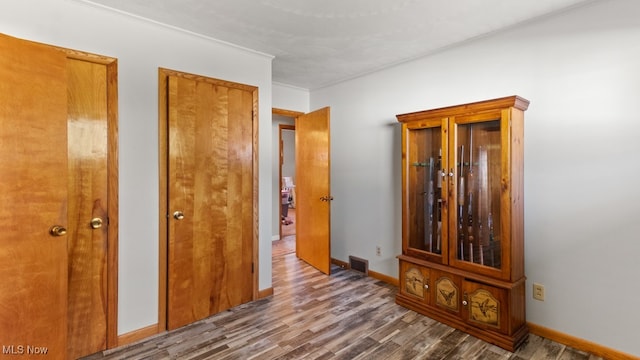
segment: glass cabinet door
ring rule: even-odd
[[[407,170],[408,184],[408,209],[412,209],[408,213],[408,249],[441,255],[443,250],[442,235],[443,208],[442,195],[443,178],[442,173],[442,126],[425,128],[409,129],[407,134],[408,148]]]
[[[456,241],[455,254],[457,260],[486,266],[497,269],[501,269],[501,238],[500,233],[501,215],[501,144],[500,119],[487,121],[459,124],[456,127],[453,153],[455,157],[455,179],[456,185],[455,204],[450,204],[456,208],[449,211],[454,212]]]

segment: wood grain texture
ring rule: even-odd
[[[80,312],[87,314],[86,302],[77,302],[78,297],[72,294],[78,289],[99,288],[106,290],[99,296],[104,296],[104,300],[98,300],[94,294],[92,302],[106,302],[106,314],[97,314],[98,318],[106,316],[107,347],[117,346],[117,317],[118,199],[118,143],[117,60],[114,58],[46,44],[39,44],[46,47],[61,52],[67,59],[67,87],[68,101],[67,142],[60,146],[67,146],[69,158],[69,191],[80,191],[95,187],[87,183],[94,177],[77,165],[81,163],[87,165],[91,163],[104,165],[104,151],[90,148],[95,145],[102,146],[106,138],[106,167],[101,170],[107,172],[107,199],[102,198],[100,204],[107,205],[104,219],[108,241],[105,249],[87,244],[99,253],[107,253],[107,258],[102,260],[107,271],[99,278],[93,277],[97,283],[86,282],[78,287],[78,277],[81,273],[78,264],[86,264],[87,260],[75,261],[73,255],[87,255],[75,252],[74,245],[79,238],[75,234],[73,221],[77,214],[71,208],[87,207],[86,203],[81,205],[78,198],[74,193],[69,195],[68,213],[70,214],[68,231],[69,249],[69,320],[78,319],[76,310],[77,304],[82,303]],[[104,138],[86,148],[83,155],[79,144],[88,144],[81,129],[93,120],[96,114],[106,120],[106,133]],[[86,354],[96,351],[96,347],[90,348],[81,344],[81,339],[76,338],[77,331],[69,337],[68,349],[74,349],[77,343],[89,350],[74,354]],[[89,198],[89,207],[94,208],[96,203]],[[75,182],[76,179],[83,179],[84,185]],[[99,156],[89,159],[94,153]],[[87,281],[91,277],[82,275]],[[96,68],[99,75],[94,77]],[[85,316],[84,322],[90,322]],[[69,328],[73,326],[70,321]],[[97,266],[97,261],[92,262]]]
[[[511,128],[511,188],[512,190],[510,199],[512,216],[511,231],[512,244],[511,251],[511,279],[515,280],[525,275],[524,262],[524,125],[524,112],[513,107],[510,112]]]
[[[194,153],[195,133],[195,83],[188,81],[181,82],[179,78],[170,77],[168,85],[169,155],[169,173],[168,188],[169,216],[175,211],[182,211],[186,218],[177,222],[173,217],[169,218],[168,281],[168,328],[173,329],[194,321],[203,314],[192,314],[191,305],[192,289],[196,288],[193,282],[193,259],[194,237],[193,184],[193,169],[195,165]],[[175,200],[170,198],[176,196]]]
[[[158,217],[159,222],[158,237],[158,272],[159,276],[158,287],[158,331],[166,330],[167,321],[168,273],[168,224],[170,220],[167,197],[168,197],[168,135],[168,76],[173,72],[159,67],[158,72],[158,145],[159,192]]]
[[[108,240],[108,194],[107,159],[108,155],[107,136],[108,123],[107,112],[107,70],[105,65],[70,58],[67,63],[68,91],[68,167],[69,171],[68,182],[69,195],[68,208],[69,217],[68,228],[69,267],[68,300],[68,358],[72,359],[106,349],[107,343],[107,281],[108,277],[107,264]],[[104,222],[102,227],[94,229],[89,225],[93,218]]]
[[[331,203],[328,199],[324,202],[321,198],[330,196],[330,141],[329,134],[330,112],[329,108],[324,108],[296,118],[296,146],[296,191],[297,199],[296,252],[299,257],[327,275],[330,271],[330,211]]]
[[[123,346],[128,345],[135,342],[147,339],[163,331],[165,329],[159,330],[158,324],[154,324],[149,326],[126,333],[121,335],[117,337],[118,346]]]
[[[259,128],[260,124],[259,117],[259,90],[256,86],[247,91],[252,94],[252,125],[253,129],[252,138],[252,182],[252,207],[252,253],[253,273],[252,278],[253,300],[258,299],[260,295],[259,292],[259,270],[260,266],[259,255],[259,237],[260,232],[259,223],[259,191],[260,175],[259,170],[260,166],[259,157]]]
[[[529,101],[518,96],[510,96],[506,97],[494,99],[459,105],[445,107],[428,110],[427,117],[442,118],[454,116],[463,116],[472,113],[480,113],[480,112],[493,110],[497,108],[504,108],[513,107],[520,110],[525,111],[528,109]],[[424,118],[426,112],[422,111],[415,112],[397,115],[399,122],[409,122]]]
[[[292,253],[295,253],[296,239],[295,235],[289,235],[291,236],[286,236],[282,239],[274,241],[272,241],[272,257],[280,256]]]
[[[108,240],[108,276],[107,285],[108,293],[107,310],[108,314],[107,319],[107,344],[108,348],[112,348],[118,345],[118,281],[119,227],[119,145],[118,140],[119,136],[118,115],[118,73],[117,68],[118,64],[116,59],[111,59],[107,66],[108,138]]]
[[[50,236],[49,229],[54,225],[67,226],[67,92],[66,59],[63,53],[46,46],[13,38],[0,34],[0,144],[0,226],[3,230],[0,239],[0,337],[4,351],[27,354],[30,346],[47,349],[48,359],[64,359],[66,354],[67,310],[67,236]]]
[[[295,118],[296,117],[302,115],[304,115],[304,112],[302,112],[290,110],[276,108],[272,108],[272,114]]]
[[[85,360],[106,359],[261,359],[350,359],[384,360],[391,359],[489,359],[503,360],[554,359],[576,359],[595,360],[602,359],[531,334],[526,342],[517,352],[512,353],[395,304],[394,299],[396,288],[380,281],[334,265],[331,270],[332,276],[326,276],[291,254],[274,259],[273,280],[274,296],[238,306],[182,328],[117,349],[104,351],[85,358]]]
[[[168,328],[173,329],[254,299],[252,266],[254,255],[253,121],[253,92],[242,88],[229,87],[227,82],[217,83],[184,76],[168,76],[168,207],[170,215],[179,210],[184,214],[184,219],[169,218],[168,279]]]

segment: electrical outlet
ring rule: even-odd
[[[381,246],[376,246],[376,254],[377,256],[381,256]]]
[[[544,301],[545,299],[545,290],[544,285],[537,283],[533,283],[533,298],[540,301]]]

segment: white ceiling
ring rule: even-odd
[[[595,0],[80,0],[104,6],[275,56],[273,63],[273,81],[308,89],[315,89],[359,76],[403,62],[430,54],[442,49],[534,19],[556,13]]]

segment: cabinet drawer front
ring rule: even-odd
[[[431,286],[429,269],[411,263],[400,261],[400,291],[402,294],[419,300],[425,304],[429,304],[430,300],[430,290]]]
[[[464,320],[477,327],[494,330],[503,333],[508,333],[509,315],[508,292],[506,289],[502,289],[479,283],[464,280],[463,285],[463,306],[464,304],[463,316]]]
[[[432,277],[434,280],[434,290],[432,293],[432,302],[438,309],[453,313],[457,316],[460,316],[462,295],[461,290],[461,278],[455,275],[435,270],[432,270]]]

